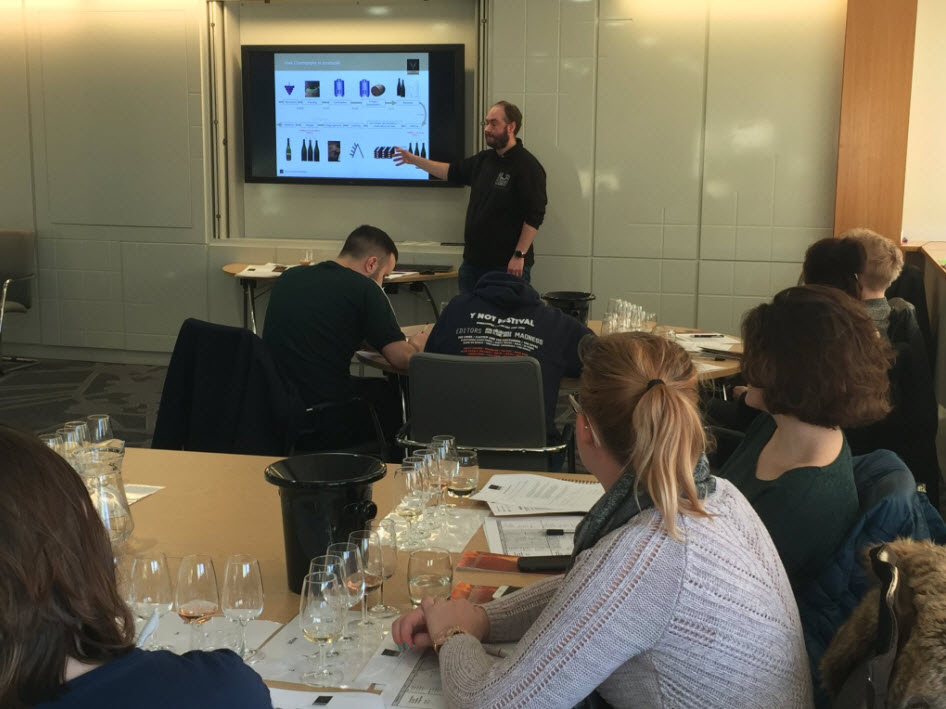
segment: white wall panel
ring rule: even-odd
[[[0,107],[0,211],[0,228],[21,229],[34,229],[33,209],[32,172],[30,158],[30,146],[25,27],[22,11],[17,3],[0,3],[0,94],[3,98]]]

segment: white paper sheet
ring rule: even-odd
[[[437,655],[430,649],[401,651],[396,648],[389,636],[382,642],[357,679],[358,686],[370,686],[381,691],[386,707],[393,709],[411,709],[417,707],[428,709],[445,709]],[[494,645],[483,644],[488,653],[505,657],[515,646],[514,642]]]
[[[724,368],[728,365],[719,364],[715,364],[699,361],[693,362],[698,373],[703,373],[720,369]]]
[[[274,709],[310,709],[314,706],[324,706],[330,709],[385,709],[384,701],[380,695],[374,693],[357,691],[337,692],[313,690],[309,691],[270,688],[271,699]]]
[[[524,556],[571,555],[574,544],[574,532],[583,516],[557,516],[488,518],[484,522],[484,530],[490,553]],[[564,534],[551,536],[546,533],[550,529],[562,530]]]
[[[420,274],[416,271],[395,271],[390,274],[386,276],[385,280],[394,280],[407,277],[408,276],[415,276]]]
[[[160,490],[164,489],[164,486],[158,486],[138,484],[125,484],[125,491],[128,502],[131,505]]]
[[[239,272],[235,277],[246,277],[259,279],[268,278],[277,278],[287,268],[271,262],[264,264],[251,264],[246,266],[243,271]]]
[[[313,668],[312,662],[318,658],[318,647],[305,639],[299,627],[298,615],[284,626],[262,647],[263,659],[253,664],[253,669],[266,680],[287,682],[302,684],[302,675]],[[382,640],[382,632],[389,633],[392,619],[378,621],[377,633],[358,637],[355,641],[333,643],[329,648],[329,653],[338,652],[337,656],[329,655],[328,664],[343,673],[342,686],[366,689],[369,685],[354,683],[357,677]],[[360,611],[349,611],[346,623],[362,619]]]
[[[680,345],[689,351],[694,352],[698,352],[704,347],[721,350],[728,350],[737,345],[741,345],[741,339],[718,333],[676,333],[676,339]]]
[[[574,482],[528,474],[512,474],[508,475],[494,475],[489,481],[472,499],[522,507],[532,507],[559,512],[587,512],[604,493],[604,487],[596,481],[582,482]]]

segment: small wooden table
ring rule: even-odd
[[[257,293],[257,286],[261,283],[271,283],[279,277],[271,274],[242,274],[248,264],[233,263],[222,266],[223,272],[238,279],[243,290],[243,326],[257,334],[255,303],[258,296],[264,294],[268,289]],[[432,273],[415,273],[400,275],[395,272],[386,277],[384,283],[385,291],[393,294],[398,292],[400,284],[408,284],[411,289],[424,292],[433,310],[435,319],[439,317],[439,308],[429,289],[427,283],[431,281],[456,279],[458,275],[458,270],[452,269],[448,271]]]

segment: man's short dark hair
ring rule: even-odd
[[[507,123],[515,123],[514,135],[518,135],[519,132],[522,126],[523,118],[522,114],[519,108],[508,101],[503,100],[498,102],[494,105],[503,107],[505,118]]]
[[[377,256],[393,254],[396,261],[399,256],[398,250],[394,242],[387,233],[379,228],[368,225],[361,225],[351,232],[345,242],[339,255],[357,258],[366,258],[373,255]]]
[[[829,237],[813,243],[806,251],[803,266],[803,280],[805,284],[830,286],[840,289],[854,298],[859,298],[858,275],[865,270],[867,257],[864,246],[853,238],[833,238]]]
[[[761,388],[767,410],[772,414],[787,414],[814,425],[831,428],[860,426],[883,418],[890,411],[888,373],[893,353],[887,341],[879,335],[863,304],[833,286],[807,285],[789,288],[778,293],[770,304],[761,304],[747,313],[742,324],[744,347],[741,372],[749,385]]]

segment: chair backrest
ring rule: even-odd
[[[301,413],[301,406],[279,373],[263,341],[250,330],[187,319],[181,327],[170,362],[163,390],[152,444],[154,448],[252,454],[287,455],[295,433],[294,428],[297,413]]]
[[[410,359],[411,439],[424,442],[439,434],[452,434],[460,446],[469,446],[541,448],[547,444],[543,389],[539,362],[531,357],[473,357],[424,353],[418,353]]]
[[[3,281],[9,278],[26,278],[35,272],[34,264],[35,234],[33,231],[0,229],[0,288]],[[31,284],[27,282],[20,282],[11,284],[7,293],[7,299],[19,303],[28,309],[31,305]]]

